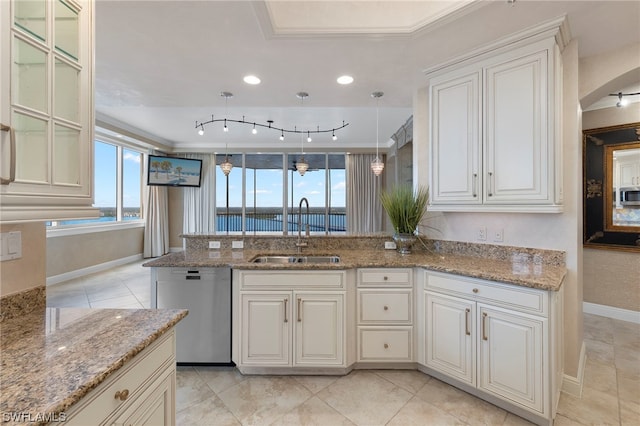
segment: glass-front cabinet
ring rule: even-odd
[[[93,0],[0,0],[0,118],[1,127],[0,138],[0,222],[5,223],[28,221],[95,217],[98,211],[93,209],[92,176],[93,123],[94,119],[93,88],[94,21]]]

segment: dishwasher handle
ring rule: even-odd
[[[201,278],[201,276],[199,275],[188,275],[184,278],[186,278],[186,280],[200,280]]]

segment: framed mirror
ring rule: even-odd
[[[583,213],[584,217],[583,230],[583,242],[585,247],[634,251],[640,251],[640,123],[632,123],[624,125],[593,129],[583,131]]]

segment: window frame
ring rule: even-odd
[[[105,134],[96,129],[93,141],[94,145],[98,142],[114,146],[116,151],[116,220],[111,222],[90,221],[88,218],[86,223],[64,224],[57,224],[63,220],[53,221],[46,221],[52,225],[46,225],[46,230],[47,236],[56,236],[75,235],[98,232],[107,232],[115,230],[138,228],[145,226],[144,186],[145,182],[144,175],[148,149],[144,147]],[[140,162],[140,219],[130,220],[123,220],[124,202],[123,198],[124,190],[124,150],[128,150],[140,154],[141,161]],[[95,157],[91,160],[94,161],[93,173],[92,177],[93,195],[95,201]]]

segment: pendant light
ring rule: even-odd
[[[296,165],[296,169],[301,176],[304,176],[310,165],[305,161],[304,156],[304,136],[301,132],[301,156]],[[301,110],[302,110],[304,99],[309,96],[307,92],[299,92],[295,95],[301,100]],[[309,132],[308,134],[308,139],[310,139]]]
[[[225,158],[224,162],[220,164],[220,168],[225,176],[228,176],[234,165],[229,161],[228,154],[227,137],[225,137]],[[225,118],[227,115],[227,104],[228,98],[233,97],[233,94],[225,91],[221,93],[221,96],[225,98]],[[224,128],[224,132],[228,132],[228,128],[226,122],[226,117],[225,119]]]
[[[376,155],[375,160],[371,162],[371,169],[375,176],[379,176],[382,172],[384,168],[384,163],[380,160],[378,151],[379,151],[379,98],[385,94],[380,91],[376,91],[371,94],[372,97],[376,99]]]

